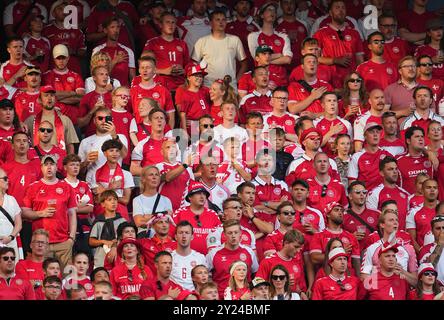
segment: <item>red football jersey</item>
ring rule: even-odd
[[[40,146],[41,145],[36,146],[42,155],[45,155],[50,154],[55,156],[57,160],[57,171],[62,174],[65,175],[65,171],[63,165],[63,160],[67,154],[66,150],[60,148],[60,147],[53,145],[51,149],[48,151],[43,150]],[[28,154],[28,159],[32,159],[29,156]],[[33,151],[35,150],[31,149],[29,149]]]
[[[418,77],[416,80],[420,85],[426,86],[432,89],[433,94],[433,98],[435,102],[436,106],[438,104],[444,96],[444,80],[439,79],[437,78],[433,78],[430,80],[424,80]],[[444,76],[441,78],[444,79]]]
[[[21,278],[17,276],[13,276],[15,277],[10,278],[8,282],[2,277],[0,277],[0,300],[35,300],[35,293],[31,284],[28,280]]]
[[[389,85],[397,81],[398,79],[397,65],[389,61],[379,64],[369,60],[359,64],[356,70],[363,78],[366,90],[370,92],[375,89],[379,89],[383,90]]]
[[[358,277],[352,276],[347,276],[341,281],[345,290],[341,289],[341,286],[336,282],[340,279],[333,279],[331,275],[317,279],[314,283],[312,290],[312,300],[358,300],[362,297],[363,291],[363,287]]]
[[[92,192],[88,184],[84,181],[78,180],[77,184],[72,184],[65,179],[65,183],[66,182],[72,187],[77,206],[78,206],[82,199],[86,194],[89,198],[89,199],[86,203],[89,205],[94,206],[94,198],[92,194]],[[79,219],[84,219],[88,218],[89,214],[81,214],[77,213],[78,220]]]
[[[332,120],[326,119],[323,115],[314,121],[315,127],[320,130],[323,137],[330,131],[331,127],[342,123],[343,129],[339,133],[332,136],[330,138],[324,147],[322,147],[322,150],[327,153],[328,156],[333,159],[337,156],[334,151],[334,143],[336,138],[338,134],[348,134],[351,138],[352,134],[352,126],[349,121],[338,117]]]
[[[406,300],[409,289],[409,285],[407,281],[398,275],[394,274],[389,277],[384,276],[381,272],[378,272],[375,278],[371,276],[368,279],[368,285],[365,287],[367,292],[367,296],[368,300]],[[367,281],[365,281],[364,284],[365,285]]]
[[[23,260],[21,260],[17,262],[15,269],[16,276],[22,279],[31,280],[40,282],[40,284],[43,284],[43,281],[45,277],[43,270],[43,261],[41,262],[35,262],[28,258],[29,259]]]
[[[191,248],[205,255],[207,252],[207,246],[206,241],[207,235],[221,224],[221,222],[216,212],[205,207],[204,210],[199,216],[192,212],[189,206],[180,208],[174,212],[173,219],[176,225],[181,221],[185,220],[189,221],[192,225],[194,229],[194,234],[193,239],[191,242]],[[170,225],[170,231],[169,233],[172,237],[175,233],[175,227]]]
[[[259,151],[267,148],[271,148],[271,146],[269,142],[265,140],[254,140],[248,139],[243,143],[241,147],[242,159],[245,163],[248,163],[255,162],[255,158],[257,154]]]
[[[36,59],[30,60],[30,63],[34,65],[40,67],[41,72],[45,72],[48,70],[50,57],[52,57],[51,45],[48,39],[44,37],[36,38],[32,36],[28,35],[23,37],[24,45],[24,51],[30,56],[35,56],[37,49],[41,50],[45,54]]]
[[[20,121],[24,122],[29,116],[38,114],[42,109],[41,105],[38,100],[39,100],[39,91],[30,93],[26,91],[17,91],[13,98],[13,100],[15,107],[16,113]]]
[[[141,164],[142,168],[148,165],[154,165],[163,162],[164,160],[163,156],[161,152],[163,140],[156,140],[148,137],[143,140],[141,140],[133,150],[131,156],[131,161],[141,161],[140,166]]]
[[[171,289],[180,289],[178,290],[183,291],[182,287],[171,280],[168,280],[168,283],[163,283],[156,278],[148,278],[142,285],[139,290],[139,294],[142,299],[153,298],[156,300],[163,296],[168,295],[168,291]]]
[[[145,263],[150,270],[151,270],[154,275],[157,271],[154,263],[154,259],[156,254],[161,251],[167,251],[171,253],[173,251],[177,248],[177,244],[171,237],[167,236],[166,238],[162,239],[156,234],[151,238],[143,238],[138,240],[143,249],[143,255]]]
[[[142,98],[151,98],[157,101],[160,107],[168,113],[176,111],[175,110],[170,92],[163,86],[159,84],[155,83],[154,87],[147,87],[140,83],[140,84],[132,86],[130,90],[131,100],[134,111],[135,118],[138,123],[142,121],[139,114],[138,107],[139,103]]]
[[[179,111],[185,113],[187,120],[198,120],[202,116],[209,113],[210,107],[210,102],[209,89],[203,85],[198,92],[193,92],[183,87],[179,87],[176,92],[175,101]]]
[[[383,56],[385,60],[389,61],[397,65],[401,59],[407,55],[409,55],[411,50],[409,43],[405,40],[402,39],[398,37],[395,37],[391,40],[386,40],[384,46],[384,52]],[[367,48],[366,44],[363,48]]]
[[[439,55],[439,50],[434,48],[429,45],[423,45],[416,48],[415,55],[416,58],[423,55],[427,55],[431,57],[434,57]],[[434,63],[433,66],[433,70],[432,72],[433,78],[444,80],[444,63],[439,63],[441,64]]]
[[[146,265],[143,269],[145,273],[145,280],[138,265],[136,265],[131,271],[124,262],[111,270],[110,275],[110,281],[112,285],[113,289],[113,295],[120,298],[124,300],[130,296],[135,295],[139,296],[141,294],[139,292],[142,285],[145,281],[154,278],[154,275]]]
[[[259,112],[263,115],[268,114],[266,113],[272,112],[273,109],[270,103],[272,93],[269,91],[264,95],[263,95],[256,91],[254,91],[250,94],[247,94],[240,102],[239,107],[240,121],[241,125],[246,123],[246,118],[247,114],[253,111]]]
[[[317,75],[317,79],[321,80],[328,83],[332,85],[333,83],[333,74],[329,66],[318,64]],[[293,69],[289,77],[289,79],[290,83],[305,79],[304,78],[304,74],[301,64]]]
[[[281,128],[286,132],[284,133],[292,134],[296,134],[295,131],[294,127],[298,118],[298,117],[286,112],[284,115],[280,116],[275,115],[272,113],[270,113],[264,116],[264,127],[263,131],[268,132],[272,126]]]
[[[129,79],[129,75],[130,69],[135,69],[135,65],[134,52],[129,48],[117,42],[117,45],[112,47],[104,44],[98,46],[93,49],[93,54],[97,52],[102,52],[107,53],[110,57],[112,61],[117,55],[124,54],[128,57],[123,61],[115,64],[110,74],[110,77],[119,80],[122,86],[130,86]]]
[[[0,77],[4,79],[6,83],[13,76],[23,67],[29,66],[30,64],[26,62],[23,62],[19,64],[15,65],[11,64],[8,60],[1,65],[0,70]],[[26,84],[23,78],[23,77],[17,79],[15,83],[14,82],[13,87],[18,88],[25,88]]]
[[[34,211],[43,210],[48,207],[48,200],[56,199],[56,211],[52,217],[48,218],[40,218],[32,222],[32,226],[33,230],[42,228],[48,231],[50,235],[49,242],[52,243],[60,243],[66,241],[69,237],[69,227],[68,210],[77,207],[73,190],[72,190],[71,186],[64,181],[59,181],[54,184],[47,184],[42,180],[32,183],[27,189],[23,201],[25,207],[30,208]]]
[[[365,237],[359,241],[361,250],[361,252],[364,248],[365,238],[369,236],[373,231],[378,229],[377,225],[380,213],[381,212],[373,210],[366,208],[361,214],[355,214],[365,221],[369,226],[373,228],[373,230],[371,230],[363,224],[348,211],[344,216],[343,223],[343,228],[347,231],[353,234],[353,233],[357,231],[358,226],[360,227],[365,226]]]
[[[408,192],[412,194],[416,191],[415,185],[415,181],[418,174],[422,172],[428,174],[430,178],[434,176],[434,171],[431,163],[425,155],[414,157],[409,154],[405,154],[398,157],[397,159],[399,172],[400,172],[400,186]]]
[[[112,108],[112,96],[110,92],[104,94],[100,94],[95,91],[91,91],[83,96],[80,102],[78,113],[78,117],[84,117],[89,111],[93,110],[95,105],[102,100],[106,107],[110,109]],[[92,119],[86,128],[84,128],[86,137],[95,134],[96,128],[93,120]]]
[[[28,27],[32,16],[41,15],[44,17],[44,24],[47,19],[47,10],[42,4],[34,2],[25,2],[15,1],[4,7],[3,18],[3,25],[13,25],[14,33],[20,36],[25,32],[28,32]]]
[[[309,97],[311,93],[306,90],[299,82],[291,82],[288,88],[289,94],[289,102],[300,102],[304,100]],[[315,113],[323,113],[323,107],[322,107],[319,99],[311,103],[304,111],[307,111]],[[333,87],[328,83],[321,80],[317,79],[315,83],[308,83],[313,89],[317,89],[322,87],[326,87],[328,91],[334,91]]]
[[[173,180],[169,182],[164,181],[159,187],[160,194],[166,197],[171,200],[173,211],[178,209],[185,204],[185,198],[188,192],[188,187],[190,180],[194,178],[193,172],[191,168],[188,168]],[[170,171],[182,166],[182,163],[177,163],[173,164],[163,162],[155,165],[159,170],[161,175],[167,174]]]
[[[129,133],[130,131],[130,125],[133,118],[133,116],[129,111],[125,110],[120,110],[112,109],[112,116],[113,122],[116,128],[116,133],[124,135],[127,139],[128,142],[131,141]],[[123,159],[123,163],[128,165],[130,164],[131,156],[130,152],[128,152],[127,156]]]
[[[319,211],[324,212],[324,208],[330,203],[334,201],[340,203],[344,207],[348,207],[348,201],[345,190],[344,186],[341,181],[332,178],[328,184],[326,188],[322,185],[314,178],[312,180],[311,178],[307,180],[309,187],[309,195],[307,200],[307,204],[312,207],[319,210]]]
[[[317,176],[313,166],[313,159],[311,159],[304,153],[303,155],[293,161],[290,165],[287,170],[287,175],[285,179],[286,184],[291,186],[293,182],[297,179],[301,179],[306,180],[315,176]],[[337,166],[335,160],[329,159],[330,164],[329,173],[330,177],[340,180],[340,177],[337,171]]]
[[[432,209],[422,206],[411,209],[407,217],[406,226],[406,230],[412,229],[416,231],[416,241],[421,248],[424,244],[424,239],[426,234],[431,231],[431,220],[435,217],[436,213],[435,209]]]
[[[284,21],[283,19],[279,19],[279,23],[277,27],[276,26],[276,31],[287,34],[289,38],[292,52],[293,52],[292,66],[300,64],[301,52],[301,45],[304,39],[308,37],[308,32],[305,24],[297,19],[292,22]]]

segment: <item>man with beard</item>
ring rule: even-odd
[[[104,165],[107,161],[102,149],[104,142],[111,139],[120,140],[123,146],[120,152],[121,156],[118,163],[121,164],[121,159],[125,158],[128,151],[128,142],[125,136],[116,133],[116,129],[112,121],[107,123],[106,117],[111,115],[111,110],[102,106],[97,109],[94,114],[94,123],[96,127],[96,133],[82,140],[80,144],[78,153],[82,161],[81,166],[82,170],[87,170],[89,174],[95,174],[96,170]]]
[[[364,62],[357,67],[356,70],[363,78],[366,90],[369,92],[377,88],[382,90],[391,84],[397,81],[398,77],[396,71],[396,65],[390,61],[386,61],[383,55],[384,53],[384,49],[385,39],[383,34],[377,31],[369,35],[367,39],[369,49],[371,53],[371,56],[369,60]]]
[[[425,142],[424,141],[424,130],[418,126],[411,126],[405,132],[405,139],[407,147],[407,153],[398,157],[397,159],[400,173],[400,186],[411,194],[415,193],[415,179],[420,172],[428,173],[429,177],[433,177],[434,170],[430,161],[424,153]]]
[[[364,52],[361,39],[359,32],[347,26],[346,19],[346,8],[344,0],[334,0],[330,2],[329,11],[331,18],[331,23],[325,27],[318,30],[312,37],[318,39],[322,51],[322,55],[319,59],[320,63],[330,66],[334,73],[333,78],[335,83],[343,83],[345,77],[350,71],[355,70],[356,66],[364,61]]]
[[[41,83],[41,71],[39,67],[32,66],[28,66],[25,70],[25,74],[24,78],[25,86],[22,90],[16,92],[12,99],[14,103],[16,112],[18,117],[21,122],[25,121],[29,116],[37,114],[41,111],[41,106],[38,100],[39,96],[39,91]]]
[[[396,159],[390,156],[387,156],[379,162],[379,173],[382,177],[382,183],[371,189],[367,198],[366,203],[367,208],[373,210],[382,210],[381,205],[388,200],[392,200],[396,201],[398,213],[399,225],[399,230],[405,230],[405,224],[409,206],[408,203],[409,193],[405,190],[399,187],[397,184],[399,177],[398,163]]]
[[[143,120],[140,116],[137,106],[139,106],[140,100],[143,98],[152,98],[158,102],[159,107],[168,113],[168,123],[172,129],[174,128],[175,120],[175,110],[170,92],[162,85],[154,81],[154,77],[156,73],[156,62],[155,58],[148,56],[143,56],[138,59],[139,66],[138,70],[142,81],[137,85],[132,86],[130,92],[132,106],[134,106],[134,115],[137,123],[139,123]]]
[[[355,180],[365,181],[370,190],[382,182],[382,177],[379,175],[378,170],[379,162],[387,156],[391,156],[391,154],[379,147],[379,143],[381,136],[381,132],[382,126],[376,122],[367,122],[364,128],[365,144],[362,150],[353,154],[349,165],[348,174],[349,183]]]
[[[40,87],[40,102],[43,110],[35,115],[32,115],[26,119],[25,123],[27,127],[34,145],[38,144],[38,131],[41,122],[45,120],[50,122],[56,130],[51,142],[55,145],[67,151],[67,154],[74,153],[74,144],[79,142],[77,135],[72,122],[67,116],[61,114],[59,110],[55,108],[56,101],[55,90],[51,85]]]
[[[108,53],[114,63],[111,66],[111,76],[119,81],[124,86],[129,86],[132,80],[135,76],[135,63],[133,50],[118,42],[121,28],[119,19],[115,16],[111,16],[102,23],[103,31],[106,35],[106,42],[94,48],[91,54],[94,54],[99,51]]]
[[[383,113],[382,118],[383,136],[380,141],[379,146],[383,149],[391,154],[395,157],[404,153],[405,151],[405,144],[403,140],[398,137],[398,124],[395,112],[388,111]]]
[[[433,99],[436,105],[439,103],[444,96],[444,79],[439,78],[433,75],[433,66],[434,66],[432,57],[428,55],[421,55],[417,57],[418,67],[418,74],[417,81],[420,85],[428,87],[432,89],[433,95]]]
[[[366,190],[365,183],[362,181],[356,180],[350,184],[348,188],[349,208],[344,216],[344,221],[343,225],[345,230],[353,234],[360,243],[361,251],[364,249],[364,243],[369,234],[370,234],[377,230],[377,225],[380,212],[366,208],[366,201],[368,190]]]

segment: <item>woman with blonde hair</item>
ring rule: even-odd
[[[228,285],[224,293],[224,300],[251,300],[251,293],[248,282],[247,278],[247,274],[248,268],[246,263],[242,261],[238,260],[233,262],[230,267],[229,272],[230,270],[230,277]]]
[[[112,62],[110,57],[108,53],[104,52],[97,52],[91,56],[90,63],[90,69],[91,73],[94,68],[99,66],[103,66],[107,67],[109,74],[112,69]],[[85,87],[86,93],[88,93],[95,90],[95,85],[94,81],[92,77],[88,77],[85,81]],[[109,77],[108,85],[107,87],[108,91],[112,91],[113,89],[121,86],[119,80]]]
[[[237,97],[233,87],[230,84],[232,79],[228,74],[222,79],[218,79],[213,82],[210,87],[210,91],[209,91],[211,103],[210,110],[211,110],[210,114],[214,120],[214,125],[217,126],[223,122],[222,118],[222,114],[221,107],[222,103],[226,101],[230,101],[238,103]],[[238,120],[236,116],[235,122],[238,123]]]

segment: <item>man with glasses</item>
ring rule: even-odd
[[[361,252],[364,248],[363,245],[368,235],[376,231],[380,213],[381,212],[366,208],[366,200],[368,191],[363,181],[356,180],[349,185],[348,190],[349,207],[344,217],[343,225],[345,230],[353,234],[360,243]]]
[[[430,87],[420,85],[416,87],[413,93],[414,102],[415,106],[415,110],[413,114],[404,119],[404,120],[400,126],[401,137],[405,136],[406,130],[409,128],[416,126],[422,128],[425,133],[428,129],[428,124],[433,120],[440,122],[443,127],[444,125],[444,118],[432,111],[434,102],[433,101],[433,93]],[[429,141],[425,135],[425,144],[428,145]]]
[[[30,116],[39,113],[42,109],[39,100],[39,90],[42,82],[41,75],[41,71],[39,67],[33,66],[27,66],[24,72],[24,77],[25,87],[20,90],[16,91],[12,99],[15,106],[15,110],[20,121],[23,122]]]
[[[39,157],[49,154],[55,155],[57,159],[57,171],[60,176],[62,176],[64,172],[63,161],[64,157],[67,155],[66,151],[57,146],[52,143],[52,138],[54,134],[54,126],[50,122],[45,120],[41,122],[38,131],[38,144],[34,145],[34,149]]]
[[[344,209],[342,205],[337,202],[331,202],[325,206],[324,213],[327,219],[327,224],[326,229],[314,235],[309,246],[310,257],[313,264],[318,266],[322,265],[327,257],[325,255],[326,245],[331,238],[337,238],[341,239],[345,251],[348,258],[348,270],[354,275],[359,276],[360,272],[360,262],[361,260],[359,244],[355,236],[351,233],[343,229],[344,213]]]
[[[58,105],[61,109],[62,113],[66,115],[70,118],[74,125],[76,125],[79,111],[78,106],[85,92],[85,85],[81,75],[69,69],[68,68],[70,57],[68,46],[62,44],[58,44],[53,48],[52,52],[54,60],[54,64],[55,68],[46,72],[43,76],[43,85],[51,85],[55,88]]]
[[[0,247],[0,300],[35,300],[35,294],[33,288],[31,284],[27,279],[23,279],[14,273],[16,256],[13,248],[5,247]]]
[[[20,260],[17,264],[15,270],[16,275],[24,279],[26,279],[30,281],[35,291],[36,290],[41,289],[45,276],[43,268],[43,262],[48,253],[49,238],[49,234],[46,230],[42,229],[38,229],[33,232],[31,242],[31,254],[27,256],[26,260]]]
[[[399,125],[395,113],[390,111],[382,113],[382,118],[383,136],[380,140],[379,146],[384,150],[396,157],[397,156],[405,153],[405,144],[403,140],[398,136],[398,129]]]
[[[417,81],[419,85],[426,86],[432,89],[433,95],[433,100],[436,107],[444,96],[444,79],[441,79],[433,75],[433,61],[431,56],[427,55],[421,55],[417,57],[418,67],[418,74]]]
[[[401,38],[397,36],[397,20],[396,16],[388,13],[384,13],[378,17],[378,26],[379,30],[384,36],[385,40],[383,57],[387,60],[397,65],[401,59],[409,54],[411,50],[408,42]]]
[[[302,233],[297,230],[290,230],[283,235],[279,244],[280,249],[274,253],[266,257],[260,263],[256,276],[269,279],[273,268],[277,265],[282,265],[289,271],[289,279],[287,279],[291,288],[291,291],[299,294],[303,300],[308,300],[306,292],[310,290],[314,279],[314,270],[312,269],[308,252],[303,252],[304,244],[304,237]],[[282,212],[294,212],[289,203],[285,203],[282,208]],[[305,278],[307,272],[308,286]]]
[[[343,248],[339,247],[330,251],[328,257],[328,264],[331,268],[331,273],[324,277],[316,280],[313,285],[313,293],[311,299],[314,300],[360,300],[363,292],[363,288],[359,279],[355,276],[347,274],[347,264],[348,256]]]
[[[242,212],[243,208],[242,207],[241,200],[237,197],[232,196],[226,199],[223,203],[223,213],[221,218],[222,222],[229,220],[235,220],[240,222],[243,214]],[[209,251],[225,243],[226,238],[223,232],[223,226],[221,225],[207,235],[207,247]],[[241,244],[250,247],[256,254],[256,241],[254,233],[250,230],[242,226],[241,227]]]
[[[319,152],[314,158],[313,163],[315,174],[307,180],[309,187],[308,205],[318,210],[323,211],[328,204],[332,202],[339,202],[343,207],[347,207],[348,203],[344,186],[338,178],[330,174],[330,159],[327,154],[323,152]]]
[[[383,159],[387,156],[392,156],[391,154],[379,147],[379,142],[380,142],[382,126],[377,122],[367,122],[364,128],[364,133],[365,141],[363,149],[353,154],[349,165],[348,174],[349,183],[355,180],[365,181],[369,190],[372,189],[382,182],[382,177],[379,175],[378,170],[379,161]]]
[[[123,146],[120,152],[121,156],[119,159],[119,166],[122,162],[122,159],[126,157],[128,150],[128,141],[124,135],[116,133],[116,128],[113,122],[106,118],[111,116],[111,110],[104,106],[100,106],[94,113],[95,134],[87,137],[81,141],[78,153],[82,161],[81,166],[82,170],[87,170],[88,174],[92,175],[107,162],[106,157],[102,150],[102,146],[104,142],[111,139],[120,140]]]
[[[435,241],[422,247],[418,256],[418,260],[420,264],[428,262],[432,263],[436,270],[438,274],[437,279],[442,286],[444,283],[444,259],[441,255],[444,247],[444,217],[442,208],[444,208],[442,201],[437,207],[437,215],[431,219],[431,225],[432,233]]]
[[[43,284],[43,288],[42,288],[44,296],[44,300],[64,300],[62,297],[62,281],[59,277],[55,276],[49,276],[44,279]]]
[[[398,80],[398,76],[396,70],[396,65],[390,61],[386,61],[384,57],[385,43],[384,35],[381,32],[377,31],[369,35],[367,39],[369,49],[371,54],[370,59],[357,66],[356,71],[363,77],[366,90],[369,92],[376,88],[383,90],[384,88]]]
[[[207,254],[207,241],[206,243],[207,236],[213,229],[218,227],[221,223],[221,222],[216,212],[206,207],[209,193],[202,183],[190,180],[187,191],[187,194],[185,198],[190,204],[189,206],[182,207],[176,210],[173,215],[174,225],[177,225],[180,221],[185,220],[189,221],[193,227],[194,231],[194,236],[191,244],[191,248],[203,254]],[[174,237],[175,231],[175,227],[171,225],[169,235]]]
[[[370,191],[366,201],[367,208],[373,210],[382,210],[382,204],[388,200],[396,201],[398,218],[399,220],[399,230],[405,230],[406,219],[409,208],[408,200],[410,194],[405,190],[399,187],[397,184],[399,177],[398,163],[396,159],[390,156],[388,156],[379,161],[379,173],[382,178],[382,183],[376,186],[372,189],[368,188]]]
[[[398,72],[401,78],[396,82],[391,84],[384,89],[385,102],[390,106],[390,110],[396,113],[397,118],[399,119],[410,115],[415,109],[414,105],[413,90],[419,85],[416,81],[417,71],[416,61],[414,57],[410,56],[406,56],[400,60],[398,64]]]

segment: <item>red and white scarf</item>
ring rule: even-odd
[[[54,110],[54,120],[56,135],[57,142],[57,146],[64,150],[66,150],[66,145],[64,139],[64,128],[63,123],[61,119],[61,114],[56,110]],[[35,146],[39,144],[38,133],[39,127],[42,120],[42,116],[43,112],[42,111],[37,114],[36,114],[34,118],[33,131],[33,142]]]
[[[114,173],[111,177],[111,170],[107,161],[104,165],[97,170],[95,175],[97,184],[98,183],[104,183],[108,186],[112,179],[114,179],[119,176],[121,177],[121,187],[118,189],[124,189],[124,174],[122,169],[120,165],[116,163],[116,167],[114,171]]]

